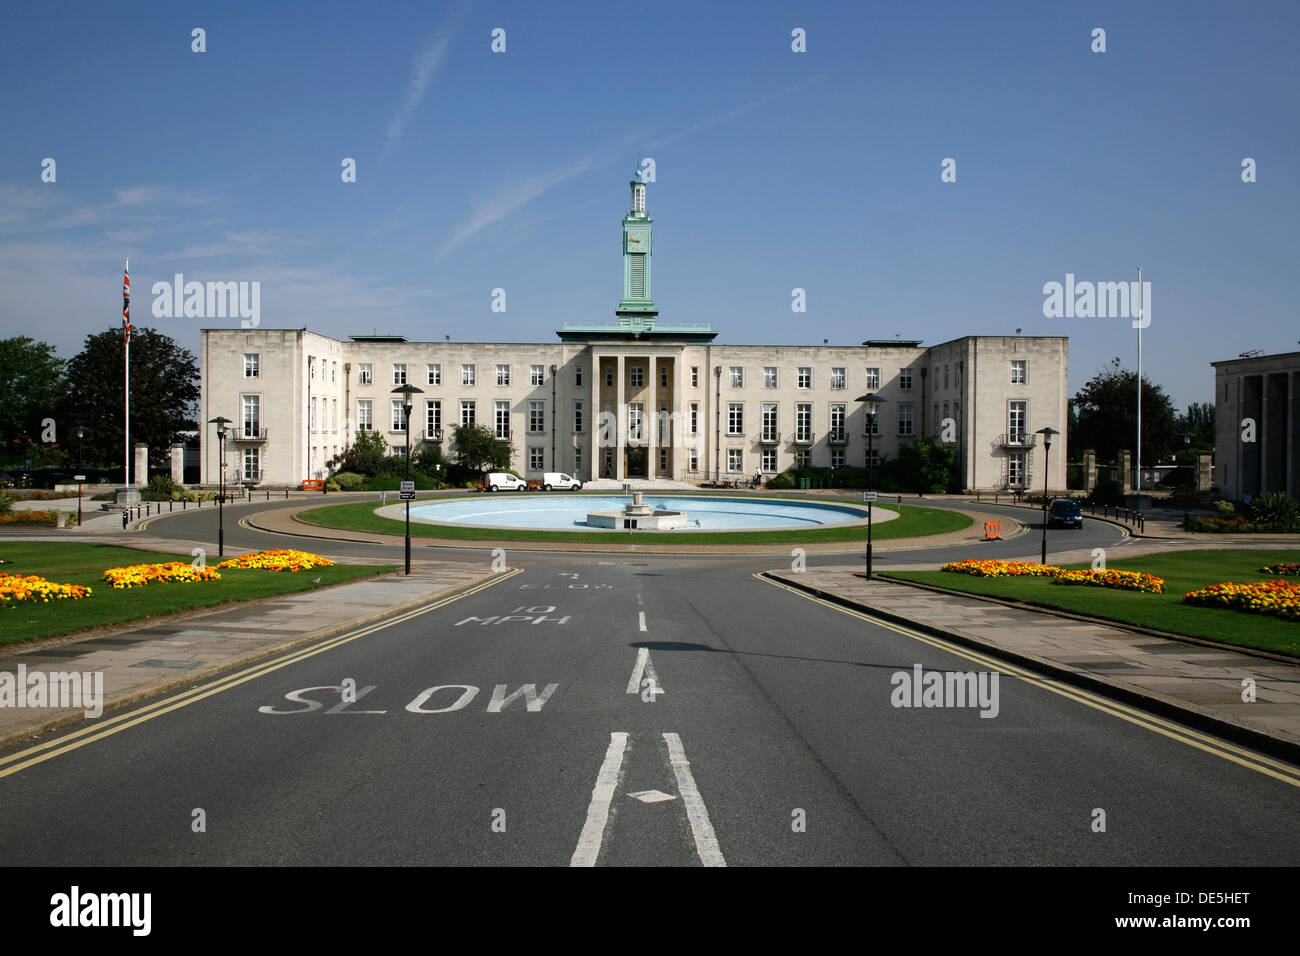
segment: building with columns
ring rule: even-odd
[[[202,421],[223,416],[234,422],[226,444],[226,478],[270,486],[297,486],[303,479],[327,476],[329,460],[349,446],[359,430],[379,431],[399,454],[406,443],[406,424],[395,386],[414,385],[411,448],[423,441],[440,443],[446,456],[454,454],[452,430],[458,424],[483,423],[514,446],[514,469],[530,479],[558,470],[583,479],[687,481],[775,474],[801,462],[819,466],[865,465],[869,431],[876,460],[894,456],[901,445],[924,435],[956,443],[967,489],[1041,488],[1044,457],[1037,430],[1048,425],[1062,433],[1051,448],[1049,486],[1065,488],[1068,343],[1066,337],[967,336],[927,348],[918,340],[867,340],[858,346],[718,345],[712,326],[662,324],[652,294],[653,221],[646,211],[646,184],[636,177],[622,231],[624,293],[613,324],[564,325],[553,343],[412,342],[401,336],[361,335],[342,340],[301,329],[206,329],[201,333]],[[217,483],[221,460],[213,427],[204,425],[203,483]],[[885,399],[871,423],[857,398],[870,391]]]
[[[1300,351],[1270,355],[1259,355],[1211,363],[1215,370],[1216,442],[1213,482],[1228,499],[1239,500],[1245,495],[1281,491],[1300,499]]]

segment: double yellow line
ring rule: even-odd
[[[1236,745],[1150,713],[1008,663],[961,646],[815,596],[793,586],[766,577],[757,572],[754,577],[803,598],[974,662],[987,670],[996,671],[1195,748],[1296,787],[1300,787],[1300,769],[1289,763]]]
[[[225,691],[262,676],[355,640],[436,610],[462,598],[475,594],[521,572],[520,567],[496,574],[493,578],[456,593],[321,641],[221,677],[146,705],[88,725],[69,733],[0,758],[0,779],[5,777]]]

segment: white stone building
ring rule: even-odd
[[[883,397],[871,439],[876,459],[896,456],[900,444],[925,435],[956,443],[967,489],[1042,488],[1044,452],[1037,429],[1056,428],[1047,482],[1053,490],[1065,488],[1068,354],[1065,337],[969,336],[925,348],[919,341],[870,340],[859,346],[772,346],[715,344],[711,327],[662,325],[649,292],[653,222],[645,212],[645,184],[632,181],[632,210],[624,220],[624,295],[614,325],[564,326],[551,344],[415,342],[396,336],[353,336],[348,342],[300,329],[208,329],[201,332],[202,422],[221,416],[234,422],[226,447],[227,478],[290,487],[327,474],[327,462],[351,444],[357,430],[378,430],[399,453],[407,438],[397,386],[415,385],[410,442],[435,441],[449,454],[453,426],[468,422],[486,424],[515,447],[514,468],[531,479],[558,470],[582,478],[702,480],[776,474],[802,460],[817,466],[863,466],[868,455],[867,416],[858,398],[871,391]],[[215,428],[203,425],[203,482],[217,483],[219,460]]]

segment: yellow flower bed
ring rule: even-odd
[[[1055,575],[1054,584],[1094,586],[1138,591],[1159,594],[1166,593],[1163,579],[1153,575],[1139,572],[1116,570],[1067,570]]]
[[[189,583],[214,580],[220,580],[220,573],[205,566],[198,567],[184,562],[153,563],[111,568],[103,572],[103,579],[115,589],[125,589],[144,586],[151,583]]]
[[[1280,563],[1259,569],[1261,573],[1268,573],[1280,575],[1289,575],[1291,576],[1300,575],[1300,563]]]
[[[985,560],[968,559],[943,565],[939,570],[982,577],[1015,577],[1028,576],[1053,578],[1054,583],[1070,585],[1085,585],[1142,591],[1150,593],[1165,593],[1163,578],[1138,572],[1112,570],[1096,571],[1089,570],[1069,571],[1055,566],[1019,561]]]
[[[1276,616],[1286,620],[1300,622],[1300,583],[1276,580],[1239,583],[1228,582],[1216,584],[1185,594],[1181,603],[1196,605],[1225,608],[1244,612]]]
[[[93,590],[87,586],[55,583],[36,575],[21,575],[0,573],[0,607],[12,607],[22,603],[46,603],[59,600],[78,600],[91,596]]]
[[[1034,576],[1053,577],[1063,569],[1057,567],[1029,562],[967,559],[946,564],[941,567],[940,571],[959,573],[982,577],[1005,577]]]
[[[250,569],[258,569],[278,572],[283,571],[295,572],[322,567],[334,566],[335,562],[313,553],[289,549],[274,549],[250,553],[217,564],[217,568]]]

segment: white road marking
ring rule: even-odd
[[[593,790],[584,826],[569,866],[595,867],[598,858],[606,826],[608,822],[610,805],[620,779],[622,764],[628,740],[627,732],[613,732]]]
[[[648,676],[653,683],[655,696],[666,692],[661,686],[647,648],[643,647],[638,649],[637,657],[634,668],[626,688],[626,694],[636,694],[640,693],[644,678]]]
[[[644,803],[654,803],[675,800],[676,796],[657,790],[636,791],[627,795]]]
[[[645,612],[641,611],[639,614],[639,632],[646,632],[647,628],[645,616]]]
[[[726,865],[704,803],[693,778],[679,735],[675,733],[664,733],[663,737],[668,747],[671,765],[686,809],[687,817],[695,842],[698,855],[704,866],[721,867]]]

